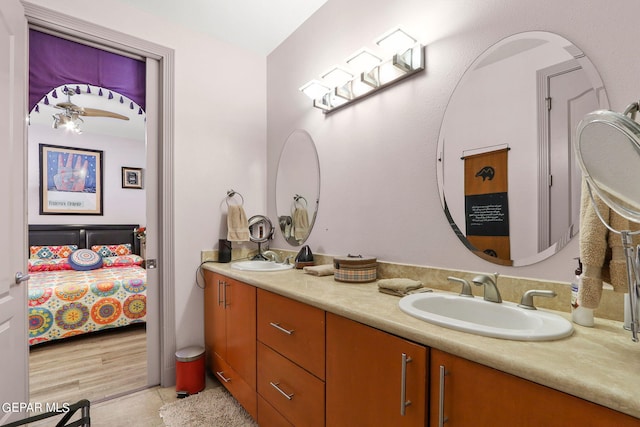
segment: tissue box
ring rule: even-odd
[[[345,257],[335,257],[333,260],[334,270],[335,268],[334,279],[339,282],[358,283],[365,283],[375,281],[377,278],[377,261],[375,257],[357,256],[349,255]]]

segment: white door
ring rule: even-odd
[[[25,163],[26,143],[25,139],[26,95],[26,36],[27,28],[23,7],[18,0],[1,0],[0,5],[0,97],[0,201],[0,318],[0,406],[0,424],[23,418],[27,413],[16,411],[21,403],[28,403],[28,360],[26,298],[26,282],[16,284],[16,272],[26,272],[26,213],[25,202],[26,184]]]
[[[550,244],[561,240],[571,225],[578,227],[572,222],[578,217],[579,213],[581,190],[581,173],[573,150],[575,133],[578,124],[585,114],[598,109],[598,99],[585,71],[581,68],[553,76],[549,80],[549,95],[552,100],[549,121],[550,126],[549,147],[549,161],[550,173],[553,178],[550,190],[550,212],[563,212],[565,215],[550,215],[549,219],[550,229]]]

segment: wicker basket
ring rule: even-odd
[[[345,257],[334,257],[333,262],[335,271],[334,274],[334,279],[339,282],[358,283],[366,283],[374,281],[377,279],[377,261],[375,257],[357,256],[349,255]]]

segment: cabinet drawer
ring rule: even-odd
[[[316,308],[258,288],[257,319],[257,339],[323,380],[325,376],[325,311]]]
[[[212,373],[219,381],[236,399],[247,411],[254,419],[257,419],[257,398],[256,391],[246,382],[242,378],[237,372],[222,359],[218,355],[214,353],[212,358],[213,360]]]
[[[295,427],[287,420],[265,400],[258,394],[258,423],[260,427]]]
[[[324,414],[325,408],[325,390],[323,382],[262,343],[258,343],[258,393],[293,425],[309,427],[322,427],[326,424]]]

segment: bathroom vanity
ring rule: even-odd
[[[318,425],[337,426],[345,425],[450,426],[486,425],[499,426],[581,425],[598,426],[640,426],[640,386],[629,380],[629,373],[640,372],[639,346],[631,341],[619,322],[598,319],[595,329],[577,326],[572,336],[557,341],[527,342],[488,338],[435,326],[409,316],[398,309],[398,298],[377,292],[377,284],[347,284],[334,281],[332,276],[315,277],[298,270],[275,272],[251,272],[232,270],[229,265],[207,263],[205,267],[205,327],[208,367],[217,377],[220,366],[219,336],[223,333],[212,315],[226,298],[218,283],[238,284],[247,289],[242,302],[236,301],[243,311],[241,320],[229,315],[225,316],[227,334],[233,318],[245,324],[243,335],[232,338],[240,346],[234,349],[227,335],[227,365],[239,374],[243,392],[234,392],[234,379],[223,383],[262,426]],[[233,360],[230,356],[241,348],[243,361]],[[254,364],[255,370],[247,369],[239,373],[243,364]],[[227,309],[233,310],[234,300],[227,299]]]

